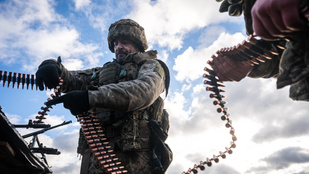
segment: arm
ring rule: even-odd
[[[101,68],[95,68],[83,70],[71,71],[67,70],[61,63],[60,68],[62,72],[61,74],[61,78],[63,79],[62,91],[64,92],[67,92],[75,90],[86,90],[86,88],[89,84],[91,80],[91,76],[92,76],[94,72],[99,71],[97,70]]]
[[[89,97],[89,102],[90,108],[96,107],[103,108],[110,110],[126,111],[139,110],[147,107],[151,105],[159,96],[164,90],[164,80],[165,78],[164,71],[159,62],[155,60],[147,60],[141,67],[138,73],[137,79],[129,81],[119,83],[115,84],[104,85],[100,87],[96,90],[88,91]]]

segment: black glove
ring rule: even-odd
[[[220,9],[219,7],[219,12],[227,12],[228,10],[229,15],[232,16],[240,16],[242,14],[243,8],[242,9],[243,2],[246,0],[224,0],[221,4]],[[223,0],[216,0],[217,2],[221,2]]]
[[[36,73],[36,85],[40,87],[39,88],[41,91],[44,90],[44,87],[43,82],[47,88],[51,89],[54,88],[59,84],[59,78],[61,74],[61,70],[59,65],[60,63],[58,58],[58,63],[57,61],[53,59],[49,59],[42,62],[38,69]]]
[[[59,103],[63,103],[64,107],[70,110],[70,112],[74,115],[82,114],[83,113],[87,112],[90,108],[89,104],[88,91],[86,90],[82,90],[80,91],[73,91],[59,97],[51,100],[46,103],[47,107],[48,106],[54,105]]]

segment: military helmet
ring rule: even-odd
[[[109,27],[108,40],[108,45],[110,50],[114,53],[114,40],[121,37],[121,38],[125,38],[131,41],[143,52],[148,48],[147,40],[145,35],[144,28],[139,25],[138,23],[133,20],[129,19],[121,19],[110,25],[112,26]]]

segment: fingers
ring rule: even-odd
[[[44,89],[43,80],[41,76],[37,74],[36,75],[36,84],[39,88],[39,90],[43,91]]]
[[[55,105],[56,104],[65,102],[64,101],[64,97],[66,96],[60,96],[60,97],[50,100],[47,102],[46,103],[47,106]]]
[[[306,24],[305,20],[301,19],[300,16],[299,9],[293,8],[284,13],[282,13],[282,18],[283,22],[286,27],[286,29],[290,31],[291,32],[303,31],[306,26]]]
[[[307,28],[305,21],[300,16],[300,11],[299,6],[301,0],[292,0],[294,1],[286,0],[258,0],[254,5],[251,11],[252,18],[254,31],[256,34],[266,40],[273,40],[291,35],[294,32],[305,30]]]

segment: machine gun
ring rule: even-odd
[[[44,128],[42,129],[22,136],[22,138],[26,139],[24,138],[32,137],[31,143],[28,146],[32,153],[39,153],[42,155],[41,159],[48,165],[45,154],[58,155],[61,153],[58,149],[54,148],[50,148],[43,146],[42,142],[41,144],[38,138],[38,135],[43,133],[49,130],[62,126],[72,123],[72,121],[64,121],[63,123],[53,126],[52,126],[48,124],[33,124],[31,119],[28,123],[27,125],[12,125],[16,128],[39,128]],[[38,147],[34,147],[36,143]]]

